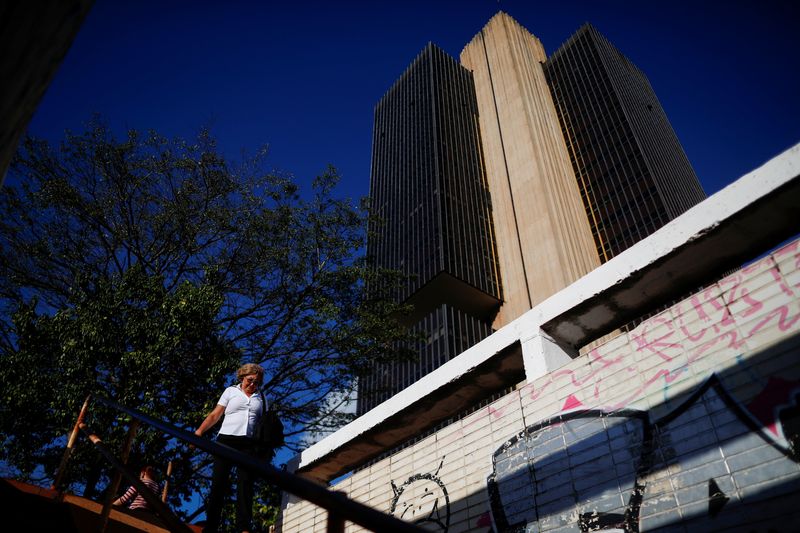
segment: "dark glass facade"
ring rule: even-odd
[[[646,76],[588,23],[580,29],[546,61],[544,69],[554,100],[600,258],[604,263],[703,200],[706,196]]]
[[[492,333],[491,321],[500,303],[500,283],[492,227],[490,198],[484,169],[476,103],[472,74],[439,48],[429,43],[375,107],[370,195],[373,212],[381,221],[371,228],[367,249],[369,257],[380,266],[399,270],[414,277],[398,296],[399,300],[413,303],[416,309],[412,327],[424,333],[427,339],[416,360],[376,366],[359,382],[358,413],[362,414]]]

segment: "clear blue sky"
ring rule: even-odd
[[[800,106],[797,57],[800,4],[792,0],[702,1],[564,0],[544,2],[530,0],[260,1],[205,1],[97,0],[28,127],[30,133],[52,139],[61,138],[65,129],[80,130],[93,112],[100,112],[114,128],[154,129],[167,136],[190,136],[204,125],[210,126],[228,156],[269,144],[271,165],[294,174],[304,184],[332,162],[344,176],[340,192],[355,199],[368,193],[373,106],[429,40],[455,57],[496,11],[505,10],[541,40],[550,54],[584,22],[590,22],[647,74],[707,192],[712,193],[800,140]]]

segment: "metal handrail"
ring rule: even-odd
[[[343,521],[347,520],[373,531],[384,533],[419,533],[425,531],[414,525],[395,518],[349,498],[342,493],[333,491],[318,483],[258,461],[249,455],[243,454],[231,448],[198,436],[191,432],[178,428],[171,424],[157,419],[131,408],[126,407],[106,398],[96,397],[95,400],[117,410],[125,413],[159,430],[216,456],[222,457],[259,475],[282,490],[297,496],[327,510],[329,517],[328,523],[329,531],[343,531]]]

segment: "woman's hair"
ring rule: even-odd
[[[260,365],[253,363],[248,363],[241,366],[237,371],[237,381],[241,382],[245,376],[253,374],[258,374],[259,379],[263,379],[264,373],[264,369]]]
[[[146,465],[141,468],[140,474],[145,474],[149,477],[155,479],[156,477],[156,472],[154,467],[150,465]]]

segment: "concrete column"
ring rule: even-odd
[[[578,356],[578,350],[567,344],[558,342],[541,329],[537,328],[536,332],[528,337],[524,337],[520,339],[522,347],[523,360],[526,377],[528,383],[559,368]]]

